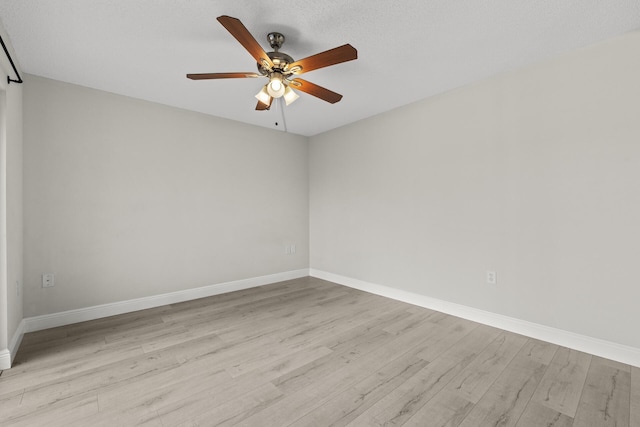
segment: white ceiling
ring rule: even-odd
[[[257,112],[255,96],[266,79],[241,79],[194,81],[185,78],[186,73],[256,71],[256,63],[250,55],[216,20],[216,16],[227,15],[239,18],[265,50],[271,50],[266,41],[267,32],[280,31],[287,39],[282,49],[296,60],[349,42],[358,50],[359,59],[304,74],[303,78],[344,95],[342,102],[332,105],[303,93],[298,101],[284,109],[288,132],[310,136],[479,80],[491,75],[524,66],[640,27],[640,0],[318,0],[270,1],[230,0],[0,0],[0,18],[16,51],[17,61],[24,72],[265,127],[282,129],[281,111]]]

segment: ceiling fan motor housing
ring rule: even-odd
[[[271,60],[273,62],[274,66],[271,71],[274,71],[283,73],[288,65],[294,62],[293,58],[285,53],[281,52],[273,51],[275,52],[267,52],[267,54]],[[269,68],[263,64],[257,63],[257,66],[260,73],[265,76],[269,74]]]
[[[275,72],[284,73],[287,66],[294,62],[293,58],[285,53],[279,51],[286,38],[283,34],[276,32],[272,32],[267,34],[267,39],[271,47],[275,51],[267,52],[267,54],[275,66],[270,70],[265,64],[257,63],[258,70],[263,75],[268,76],[270,72]]]

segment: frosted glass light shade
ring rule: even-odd
[[[287,106],[299,98],[299,95],[293,90],[289,87],[287,86],[284,92],[284,99]]]
[[[271,96],[269,94],[267,90],[267,85],[263,86],[259,93],[254,96],[262,103],[266,105],[269,105]]]

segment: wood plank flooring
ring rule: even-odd
[[[425,309],[312,278],[304,278],[178,304],[27,334],[17,355],[14,366],[0,375],[0,425],[5,426],[308,426],[515,426],[519,427],[540,426],[640,426],[640,369]]]

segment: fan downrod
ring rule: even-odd
[[[267,39],[272,49],[276,52],[281,48],[285,41],[285,36],[282,34],[278,32],[271,32],[267,34]]]

